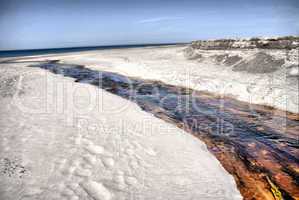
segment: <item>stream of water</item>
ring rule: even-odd
[[[74,78],[76,82],[91,84],[136,103],[144,110],[187,131],[205,142],[209,149],[217,158],[228,172],[233,175],[244,199],[299,199],[299,115],[285,112],[264,106],[252,105],[226,97],[220,97],[209,93],[196,91],[191,89],[166,84],[162,82],[124,76],[119,74],[108,72],[92,70],[79,65],[64,64],[54,61],[30,66],[42,68],[61,75]]]

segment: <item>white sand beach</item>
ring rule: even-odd
[[[288,52],[288,60],[285,51],[277,50],[264,50],[264,52],[276,59],[285,59],[284,64],[279,68],[267,73],[252,73],[232,70],[236,64],[228,66],[224,64],[227,58],[217,61],[217,55],[227,54],[231,56],[238,55],[244,60],[250,60],[261,50],[213,51],[199,50],[188,55],[187,46],[173,46],[101,50],[71,53],[32,56],[21,58],[2,58],[0,66],[0,97],[1,107],[0,127],[1,137],[0,166],[1,174],[0,189],[1,199],[9,200],[22,199],[93,199],[97,200],[122,199],[221,199],[225,200],[242,199],[233,177],[226,172],[219,162],[207,149],[204,143],[182,130],[143,111],[135,104],[94,86],[75,82],[72,78],[55,75],[43,69],[26,66],[49,60],[57,60],[61,63],[83,65],[87,68],[120,73],[124,75],[162,81],[166,83],[232,97],[250,103],[267,105],[298,114],[298,91],[296,87],[298,72],[294,66],[298,57],[295,50]]]
[[[129,76],[140,77],[144,79],[160,80],[169,84],[178,85],[202,91],[208,91],[217,94],[234,98],[248,103],[266,105],[295,113],[299,113],[298,76],[298,50],[263,50],[259,49],[245,50],[196,50],[191,56],[186,53],[187,46],[183,45],[181,46],[155,47],[93,51],[88,52],[57,56],[55,59],[61,59],[62,62],[76,64],[81,64],[93,69],[115,72]],[[217,56],[220,57],[227,54],[229,57],[238,56],[242,59],[238,62],[254,60],[256,55],[261,53],[271,56],[275,60],[283,60],[283,65],[279,66],[275,70],[264,73],[257,72],[249,73],[246,71],[234,71],[233,68],[238,63],[226,64],[225,59],[217,61]],[[267,58],[257,63],[256,68],[263,68],[267,62]],[[199,55],[197,59],[196,55]]]
[[[135,104],[91,85],[77,83],[72,79],[52,74],[44,69],[25,67],[36,62],[0,64],[0,97],[0,130],[1,134],[0,141],[1,148],[0,155],[0,199],[10,200],[57,199],[103,200],[118,199],[192,199],[212,200],[219,199],[225,200],[242,199],[232,176],[227,173],[216,158],[208,151],[204,143],[174,126],[154,117],[143,111]],[[70,59],[75,55],[64,57]]]

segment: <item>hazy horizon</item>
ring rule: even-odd
[[[58,47],[43,48],[39,48],[29,49],[31,48],[25,49],[18,49],[4,50],[0,50],[0,52],[13,51],[32,51],[47,50],[72,49],[85,49],[83,48],[89,49],[98,48],[102,48],[106,49],[110,47],[113,48],[122,48],[120,47],[128,48],[133,47],[131,48],[137,47],[150,46],[154,46],[173,45],[179,45],[188,44],[188,42],[184,43],[186,42],[182,43],[178,42],[179,43],[153,43],[135,44],[123,44],[105,45],[86,46],[76,46]]]
[[[247,1],[236,0],[221,2],[215,0],[205,1],[196,0],[180,1],[176,0],[170,1],[166,0],[162,2],[155,0],[150,1],[124,0],[97,1],[93,0],[81,1],[54,0],[44,1],[30,0],[22,2],[15,0],[0,0],[0,50],[13,50],[58,48],[104,46],[170,43],[184,43],[200,39],[226,38],[263,37],[298,35],[299,31],[299,2],[294,0],[281,1],[283,0]]]

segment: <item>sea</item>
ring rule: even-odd
[[[162,44],[147,44],[127,45],[123,45],[103,46],[98,46],[78,47],[58,48],[44,49],[40,49],[20,50],[16,50],[0,51],[0,58],[11,57],[31,56],[37,55],[52,54],[66,53],[86,51],[97,50],[113,49],[130,48],[146,47],[157,46],[173,45],[177,45],[178,44],[170,43],[164,43]]]

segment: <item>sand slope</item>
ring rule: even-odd
[[[192,199],[212,200],[219,199],[233,200],[241,198],[233,179],[223,168],[212,154],[208,152],[204,144],[190,135],[172,125],[166,123],[144,112],[135,104],[90,85],[75,82],[71,79],[52,74],[41,69],[25,67],[28,63],[0,65],[0,134],[0,199],[11,200],[21,199],[25,200],[42,199],[102,200],[119,199]]]

